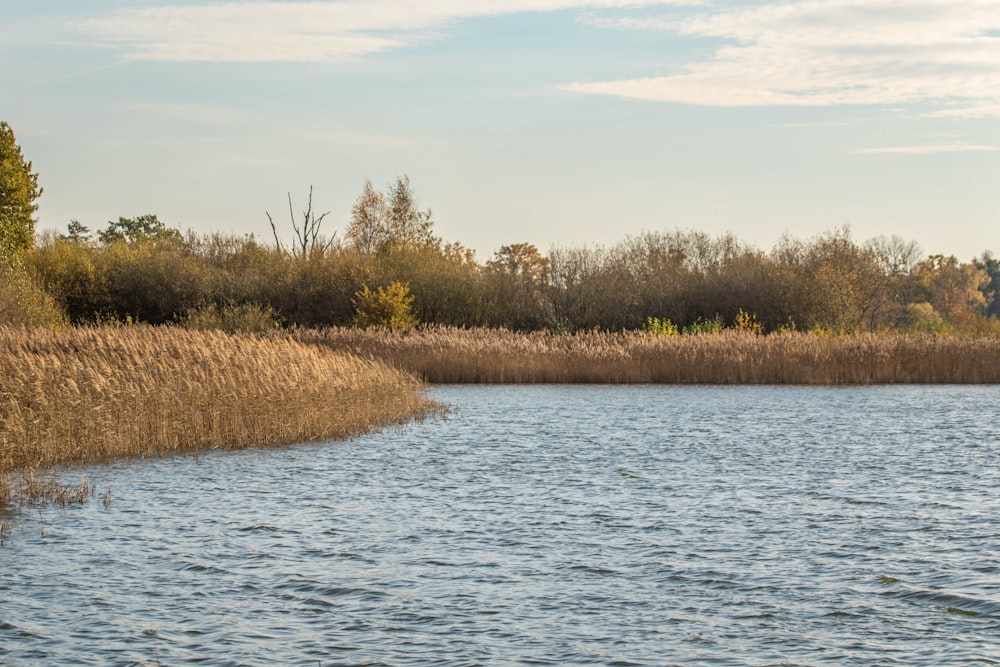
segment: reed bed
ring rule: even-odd
[[[1000,340],[993,338],[972,338],[932,335],[879,334],[831,337],[799,332],[781,332],[763,336],[733,331],[689,336],[656,336],[641,332],[606,333],[594,332],[566,336],[540,332],[524,334],[503,330],[431,328],[402,333],[389,331],[335,328],[318,331],[297,331],[296,339],[386,362],[433,383],[603,383],[847,385],[913,383],[1000,383]]]
[[[165,327],[140,326],[49,329],[0,327],[0,501],[26,493],[10,473],[17,471],[26,479],[33,479],[32,471],[69,463],[176,454],[198,450],[278,445],[357,434],[381,426],[403,423],[434,409],[418,379],[383,363],[278,336],[264,337]]]

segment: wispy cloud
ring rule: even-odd
[[[121,49],[129,58],[166,61],[269,62],[316,62],[349,60],[410,45],[433,38],[456,21],[479,17],[525,12],[543,12],[578,9],[620,9],[682,4],[690,4],[693,0],[421,0],[338,0],[303,2],[224,2],[196,5],[174,5],[126,9],[75,24],[77,29],[103,45]]]
[[[862,149],[854,152],[865,154],[898,154],[927,155],[944,153],[963,152],[972,152],[995,151],[999,149],[994,146],[970,144],[938,144],[936,145],[904,146],[872,148]]]
[[[606,18],[597,23],[606,27],[663,31],[677,35],[718,39],[723,42],[706,59],[661,77],[571,84],[562,87],[571,91],[711,106],[806,106],[948,104],[957,108],[942,113],[960,117],[956,102],[984,115],[1000,115],[1000,14],[996,0],[793,0],[698,14],[687,18]]]

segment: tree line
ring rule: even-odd
[[[370,313],[362,313],[367,298],[399,322],[569,332],[587,330],[701,331],[734,324],[766,332],[787,329],[839,333],[879,331],[1000,332],[1000,262],[990,252],[964,262],[952,256],[924,255],[916,243],[896,237],[857,242],[844,227],[807,240],[786,236],[765,252],[729,234],[714,236],[692,230],[649,231],[610,245],[556,246],[544,254],[528,242],[505,245],[486,261],[477,261],[471,249],[435,236],[432,210],[422,209],[409,178],[402,176],[380,191],[367,181],[355,202],[342,236],[323,233],[327,215],[314,211],[311,188],[306,209],[298,216],[290,195],[288,224],[268,212],[274,243],[237,235],[180,233],[151,214],[114,220],[95,232],[73,220],[62,234],[48,233],[35,240],[33,214],[41,188],[5,123],[0,126],[0,277],[22,289],[19,304],[44,301],[72,323],[118,321],[212,323],[229,316],[261,326],[314,327],[372,324]]]
[[[262,243],[249,236],[180,234],[151,216],[117,220],[93,237],[74,231],[41,239],[25,258],[32,274],[75,323],[112,319],[163,323],[180,321],[194,313],[248,307],[266,310],[284,326],[319,327],[357,323],[359,297],[396,284],[406,287],[398,296],[419,323],[564,331],[641,329],[666,320],[681,330],[715,322],[727,326],[748,315],[764,332],[785,329],[846,333],[889,331],[996,331],[1000,308],[1000,262],[988,253],[967,263],[943,255],[922,256],[917,245],[896,237],[857,243],[844,228],[810,239],[782,238],[769,252],[761,251],[729,235],[715,237],[693,230],[646,232],[610,246],[559,246],[545,254],[527,242],[506,245],[482,263],[465,247],[435,238],[430,217],[410,208],[405,219],[383,212],[374,218],[354,215],[343,238],[297,245],[294,251],[282,245]]]

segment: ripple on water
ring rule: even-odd
[[[979,406],[998,404],[997,387],[790,388],[786,387],[544,387],[435,387],[436,397],[456,407],[448,419],[336,443],[116,464],[91,470],[96,486],[116,489],[112,504],[22,512],[0,557],[0,664],[328,665],[959,665],[1000,663],[1000,500],[1000,446]]]

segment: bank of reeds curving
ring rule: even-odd
[[[826,336],[796,332],[781,332],[763,336],[732,331],[690,336],[656,336],[640,332],[609,333],[591,332],[567,336],[541,332],[524,334],[503,330],[431,328],[406,333],[337,328],[296,333],[297,339],[384,361],[433,383],[654,383],[677,384],[791,384],[814,385],[923,383],[1000,383],[1000,340],[993,338],[969,338],[956,336],[881,334],[842,336]]]
[[[357,434],[381,426],[405,422],[434,408],[418,379],[386,364],[279,336],[261,337],[163,327],[130,326],[57,329],[0,327],[0,493],[11,493],[11,481],[2,479],[7,472],[49,468],[59,464],[172,454],[197,450],[285,444]]]

